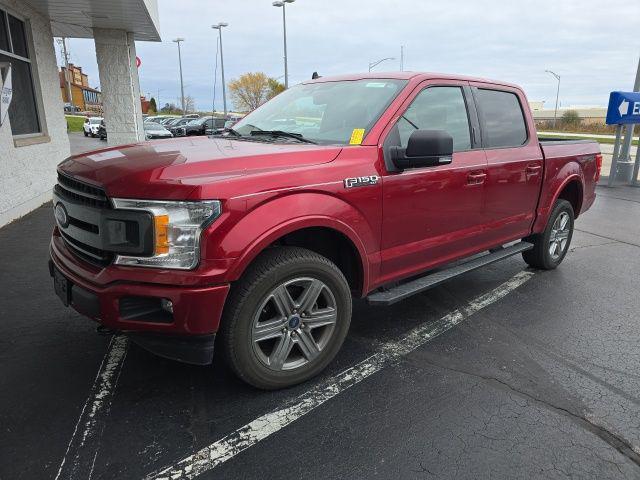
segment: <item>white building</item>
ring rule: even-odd
[[[136,64],[135,40],[148,41],[159,41],[157,0],[0,0],[0,66],[11,65],[13,96],[6,120],[0,127],[0,226],[8,223],[50,200],[52,188],[56,180],[56,165],[70,154],[54,48],[54,37],[94,38],[103,98],[105,122],[109,125],[109,144],[120,144],[144,139],[140,106],[139,80]],[[7,70],[3,68],[1,80]]]

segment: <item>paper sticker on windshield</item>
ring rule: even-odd
[[[385,88],[387,85],[387,83],[383,82],[370,82],[365,85],[366,88]]]
[[[354,129],[351,136],[349,144],[353,145],[359,145],[362,143],[365,131],[365,129]]]

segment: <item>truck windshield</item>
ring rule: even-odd
[[[243,136],[251,136],[254,131],[277,131],[298,134],[311,141],[322,144],[340,144],[359,143],[384,111],[406,84],[407,80],[385,79],[368,79],[364,80],[326,82],[322,83],[301,84],[286,90],[239,121],[232,129]]]

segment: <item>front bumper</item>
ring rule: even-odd
[[[50,273],[53,277],[57,270],[67,281],[69,306],[107,328],[128,335],[131,339],[145,348],[161,356],[189,363],[202,364],[212,363],[213,344],[229,289],[229,284],[202,287],[119,281],[104,285],[98,285],[76,274],[67,266],[64,258],[56,253],[55,245],[51,245],[49,265]],[[172,312],[157,308],[162,298],[171,302]]]

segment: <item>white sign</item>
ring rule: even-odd
[[[4,64],[0,64],[0,71],[4,70],[3,75],[0,75],[1,88],[0,91],[0,126],[4,124],[11,102],[13,93],[12,84],[12,71],[10,62]],[[4,82],[1,81],[4,76]]]

